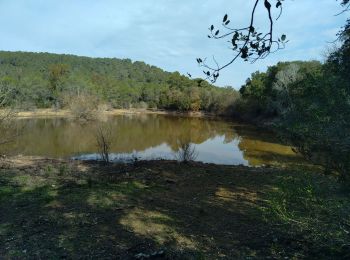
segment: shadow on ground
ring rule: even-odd
[[[271,190],[274,178],[286,173],[273,169],[262,169],[196,164],[180,165],[175,162],[141,162],[134,165],[119,165],[103,166],[91,163],[36,159],[26,160],[22,159],[8,161],[0,171],[0,254],[3,258],[73,258],[162,259],[224,259],[277,257],[308,256],[309,249],[305,241],[297,237],[290,238],[280,230],[271,227],[264,217],[261,209],[266,207],[265,194]]]

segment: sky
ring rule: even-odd
[[[250,13],[254,0],[101,0],[0,0],[0,50],[62,53],[93,57],[105,57],[126,58],[145,62],[168,71],[178,71],[183,74],[190,73],[194,77],[203,77],[202,69],[196,64],[196,58],[215,57],[222,65],[232,57],[228,42],[208,39],[207,35],[211,24],[220,25],[223,17],[227,12],[233,25],[248,27]],[[326,50],[336,38],[336,34],[345,23],[347,14],[335,16],[341,9],[339,2],[332,0],[285,0],[282,17],[275,24],[275,35],[286,34],[289,41],[285,49],[253,64],[239,61],[223,71],[216,85],[239,88],[252,73],[258,70],[262,71],[279,61],[296,60],[324,60]],[[256,28],[264,30],[268,18],[262,4],[257,13]]]

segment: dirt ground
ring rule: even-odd
[[[305,230],[296,228],[293,232],[287,231],[294,228],[293,223],[274,221],[273,216],[265,213],[280,208],[279,203],[275,208],[270,195],[279,187],[280,179],[295,174],[291,170],[267,168],[251,168],[236,166],[220,166],[197,163],[181,164],[169,161],[138,162],[132,165],[112,165],[106,166],[90,162],[66,161],[35,158],[19,157],[3,160],[0,171],[0,259],[90,259],[286,259],[315,258],[329,257],[342,258],[350,255],[348,250],[341,245],[320,248]],[[342,197],[343,207],[349,209],[350,202]],[[329,178],[320,177],[322,185],[328,185]],[[329,216],[325,214],[324,222],[318,222],[318,226],[328,223]],[[341,238],[346,238],[347,226],[341,225],[344,231]]]

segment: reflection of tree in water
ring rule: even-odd
[[[278,143],[277,139],[271,134],[246,125],[233,125],[229,122],[210,119],[155,115],[130,115],[111,118],[101,123],[111,127],[113,134],[111,153],[126,153],[139,152],[165,143],[175,152],[179,150],[179,143],[184,140],[197,145],[218,136],[224,137],[224,143],[231,143],[234,139],[239,141],[238,147],[243,153],[243,157],[252,165],[270,164],[277,161],[288,162],[299,160],[289,146]],[[60,119],[38,119],[22,120],[18,122],[25,125],[25,134],[21,136],[14,142],[7,145],[6,151],[28,155],[68,157],[78,153],[96,153],[94,133],[96,122],[83,123],[67,119]]]
[[[178,151],[178,140],[190,140],[191,143],[199,144],[218,135],[225,136],[226,142],[235,139],[235,135],[229,123],[223,121],[198,118],[152,115],[134,115],[132,116],[117,116],[105,123],[109,125],[114,133],[111,151],[115,153],[130,153],[134,151],[142,151],[148,148],[158,146],[165,143],[169,145],[174,151]],[[26,126],[26,134],[22,136],[14,143],[9,145],[8,149],[19,153],[32,155],[32,154],[44,156],[69,156],[75,153],[92,153],[96,151],[93,132],[96,122],[81,123],[67,119],[60,119],[37,119],[23,120],[20,122]]]
[[[267,165],[277,163],[285,163],[300,162],[301,160],[293,151],[291,147],[287,145],[280,143],[278,139],[270,133],[259,130],[259,131],[250,126],[246,126],[244,127],[236,127],[235,129],[240,137],[240,141],[238,147],[243,153],[244,159],[248,161],[249,165],[256,166],[263,165],[263,164]]]
[[[116,151],[131,152],[133,149],[138,150],[143,150],[150,147],[154,147],[164,143],[168,144],[173,150],[177,150],[179,146],[178,140],[188,140],[193,143],[198,144],[205,142],[205,141],[218,135],[224,135],[231,130],[230,129],[227,123],[220,121],[213,121],[197,118],[191,118],[168,116],[149,115],[147,120],[139,120],[138,116],[130,117],[118,117],[112,122],[117,133],[116,140],[112,149]]]

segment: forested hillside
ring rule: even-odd
[[[193,80],[181,75],[177,72],[172,73],[166,72],[159,68],[148,65],[143,62],[133,62],[128,59],[93,58],[43,53],[15,52],[6,52],[0,51],[0,88],[2,93],[6,93],[7,99],[5,106],[11,105],[22,109],[45,108],[52,107],[61,108],[75,101],[74,97],[82,97],[92,103],[106,104],[112,108],[129,108],[133,107],[140,108],[151,108],[172,109],[186,111],[196,111],[201,110],[219,113],[229,113],[234,100],[239,96],[237,92],[231,88],[217,88],[200,79]]]

